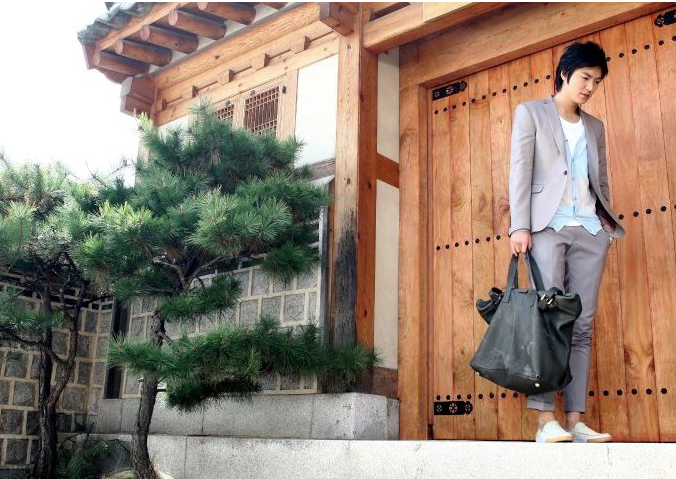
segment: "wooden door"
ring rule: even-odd
[[[676,24],[657,26],[653,14],[579,39],[596,41],[603,46],[609,58],[609,74],[584,110],[605,121],[612,203],[628,234],[612,244],[606,264],[594,329],[591,372],[585,420],[590,426],[612,433],[617,441],[676,441],[676,305],[671,284],[676,272],[675,241],[676,229]],[[532,440],[536,427],[536,413],[525,408],[526,397],[498,387],[474,374],[468,364],[486,329],[474,306],[494,284],[504,288],[509,252],[509,216],[508,193],[510,136],[513,112],[519,103],[554,93],[554,70],[565,45],[560,45],[459,79],[430,92],[429,223],[430,252],[429,256],[430,365],[430,407],[434,439]],[[562,420],[562,397],[559,392],[557,414]]]

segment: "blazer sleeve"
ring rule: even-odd
[[[536,127],[532,116],[525,104],[519,104],[516,109],[513,124],[511,144],[509,187],[510,223],[509,236],[515,231],[523,229],[531,230],[531,193],[532,173],[534,158],[534,150],[536,134]]]
[[[597,140],[598,149],[599,167],[598,171],[599,179],[599,186],[603,195],[607,201],[610,201],[607,164],[606,151],[605,128],[603,122],[600,121],[599,133]]]

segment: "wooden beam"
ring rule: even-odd
[[[142,112],[151,115],[152,106],[155,98],[155,87],[151,77],[128,77],[122,82],[121,93],[121,111],[128,114],[137,114]]]
[[[355,14],[347,7],[339,2],[323,2],[319,4],[320,8],[319,20],[341,35],[345,36],[349,35],[354,31],[355,25]]]
[[[174,67],[170,66],[162,71],[155,73],[157,87],[162,90],[181,81],[191,78],[214,67],[214,58],[218,58],[219,63],[224,63],[239,57],[246,52],[264,45],[268,45],[283,36],[301,29],[317,21],[319,10],[318,4],[310,2],[290,5],[283,15],[279,15],[256,23],[237,32],[220,42],[216,42],[195,53],[188,62],[182,62]]]
[[[428,304],[427,215],[427,141],[426,89],[416,85],[400,91],[400,200],[399,283],[398,368],[398,388],[400,403],[400,440],[428,439],[429,390],[428,347],[429,341],[428,317],[427,308]],[[402,65],[409,61],[413,68],[417,51],[414,43],[401,48]]]
[[[335,194],[333,226],[334,232],[332,248],[334,252],[331,268],[331,282],[332,286],[329,319],[329,338],[336,346],[356,343],[366,347],[373,347],[374,343],[376,175],[377,95],[377,57],[361,47],[362,35],[362,14],[361,9],[355,17],[353,34],[339,38],[338,96]]]
[[[243,3],[217,2],[198,2],[197,5],[199,10],[206,12],[224,19],[230,20],[247,25],[251,24],[254,20],[256,16],[256,10],[250,5]]]
[[[141,17],[133,18],[120,30],[113,30],[108,35],[97,42],[95,50],[100,51],[113,48],[116,42],[121,39],[125,39],[139,32],[143,26],[152,24],[163,19],[174,9],[179,8],[187,4],[187,2],[169,2],[165,3],[156,3],[153,7],[147,14]]]
[[[168,49],[160,47],[152,47],[147,45],[126,40],[118,40],[115,45],[115,52],[119,55],[146,63],[147,63],[159,66],[164,66],[170,63],[172,59],[172,52]]]
[[[614,2],[596,4],[551,2],[547,3],[516,3],[506,6],[503,10],[489,13],[457,27],[447,33],[419,41],[420,59],[416,69],[402,69],[400,77],[400,89],[418,83],[429,87],[498,65],[574,39],[657,11],[664,8],[664,3]]]
[[[251,68],[256,71],[261,69],[267,66],[269,62],[270,58],[268,54],[266,52],[255,57],[254,58],[251,62]]]
[[[371,18],[367,19],[369,21],[379,18],[394,12],[411,4],[408,2],[364,2],[363,5],[365,10],[369,10],[371,13]]]
[[[275,9],[280,9],[284,7],[287,3],[288,2],[260,2],[263,3],[263,4]]]
[[[226,69],[217,75],[217,81],[221,84],[226,84],[232,81],[234,77],[235,72],[231,69]]]
[[[302,36],[302,38],[297,39],[291,42],[290,45],[289,49],[295,53],[297,53],[302,52],[308,48],[310,41],[310,39],[306,36]]]
[[[398,373],[396,369],[392,369],[381,367],[375,367],[365,372],[357,381],[354,388],[355,392],[362,392],[370,394],[379,395],[394,399],[398,399]]]
[[[156,45],[187,54],[191,53],[197,49],[198,43],[198,37],[194,34],[165,29],[152,25],[144,25],[140,31],[140,38],[144,41]]]
[[[108,79],[115,83],[122,83],[126,79],[130,77],[127,74],[121,73],[103,68],[97,67],[93,67],[100,72]]]
[[[474,2],[438,20],[426,23],[423,17],[423,3],[414,3],[391,14],[373,21],[366,25],[364,35],[364,43],[365,47],[375,53],[381,53],[396,47],[416,40],[465,21],[469,19],[497,9],[505,5],[505,3],[489,2],[484,3]]]
[[[182,11],[178,9],[173,9],[167,17],[169,25],[177,28],[197,35],[215,40],[222,38],[226,32],[226,28],[223,23],[212,21],[187,12]]]
[[[377,153],[377,179],[385,182],[394,187],[399,188],[399,164],[396,162],[386,157],[379,153]]]
[[[429,22],[435,20],[452,13],[455,13],[464,8],[471,5],[474,2],[423,2],[423,22]]]
[[[95,66],[120,73],[130,76],[147,73],[149,69],[149,64],[130,59],[108,52],[95,52],[92,58],[92,62]]]

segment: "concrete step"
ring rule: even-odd
[[[396,441],[261,439],[222,437],[154,435],[148,439],[151,456],[161,468],[175,479],[392,479],[588,479],[676,479],[676,443],[539,444],[527,442],[451,441]],[[125,435],[98,435],[129,440]]]

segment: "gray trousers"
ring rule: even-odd
[[[585,412],[590,365],[592,328],[592,321],[595,315],[600,284],[610,240],[609,235],[602,229],[594,236],[581,226],[567,226],[557,233],[551,227],[532,235],[532,246],[531,253],[541,272],[545,288],[556,287],[566,292],[574,292],[580,295],[582,310],[580,317],[574,323],[571,354],[569,363],[573,380],[564,388],[564,412]],[[555,391],[527,397],[527,407],[543,411],[555,411]]]

